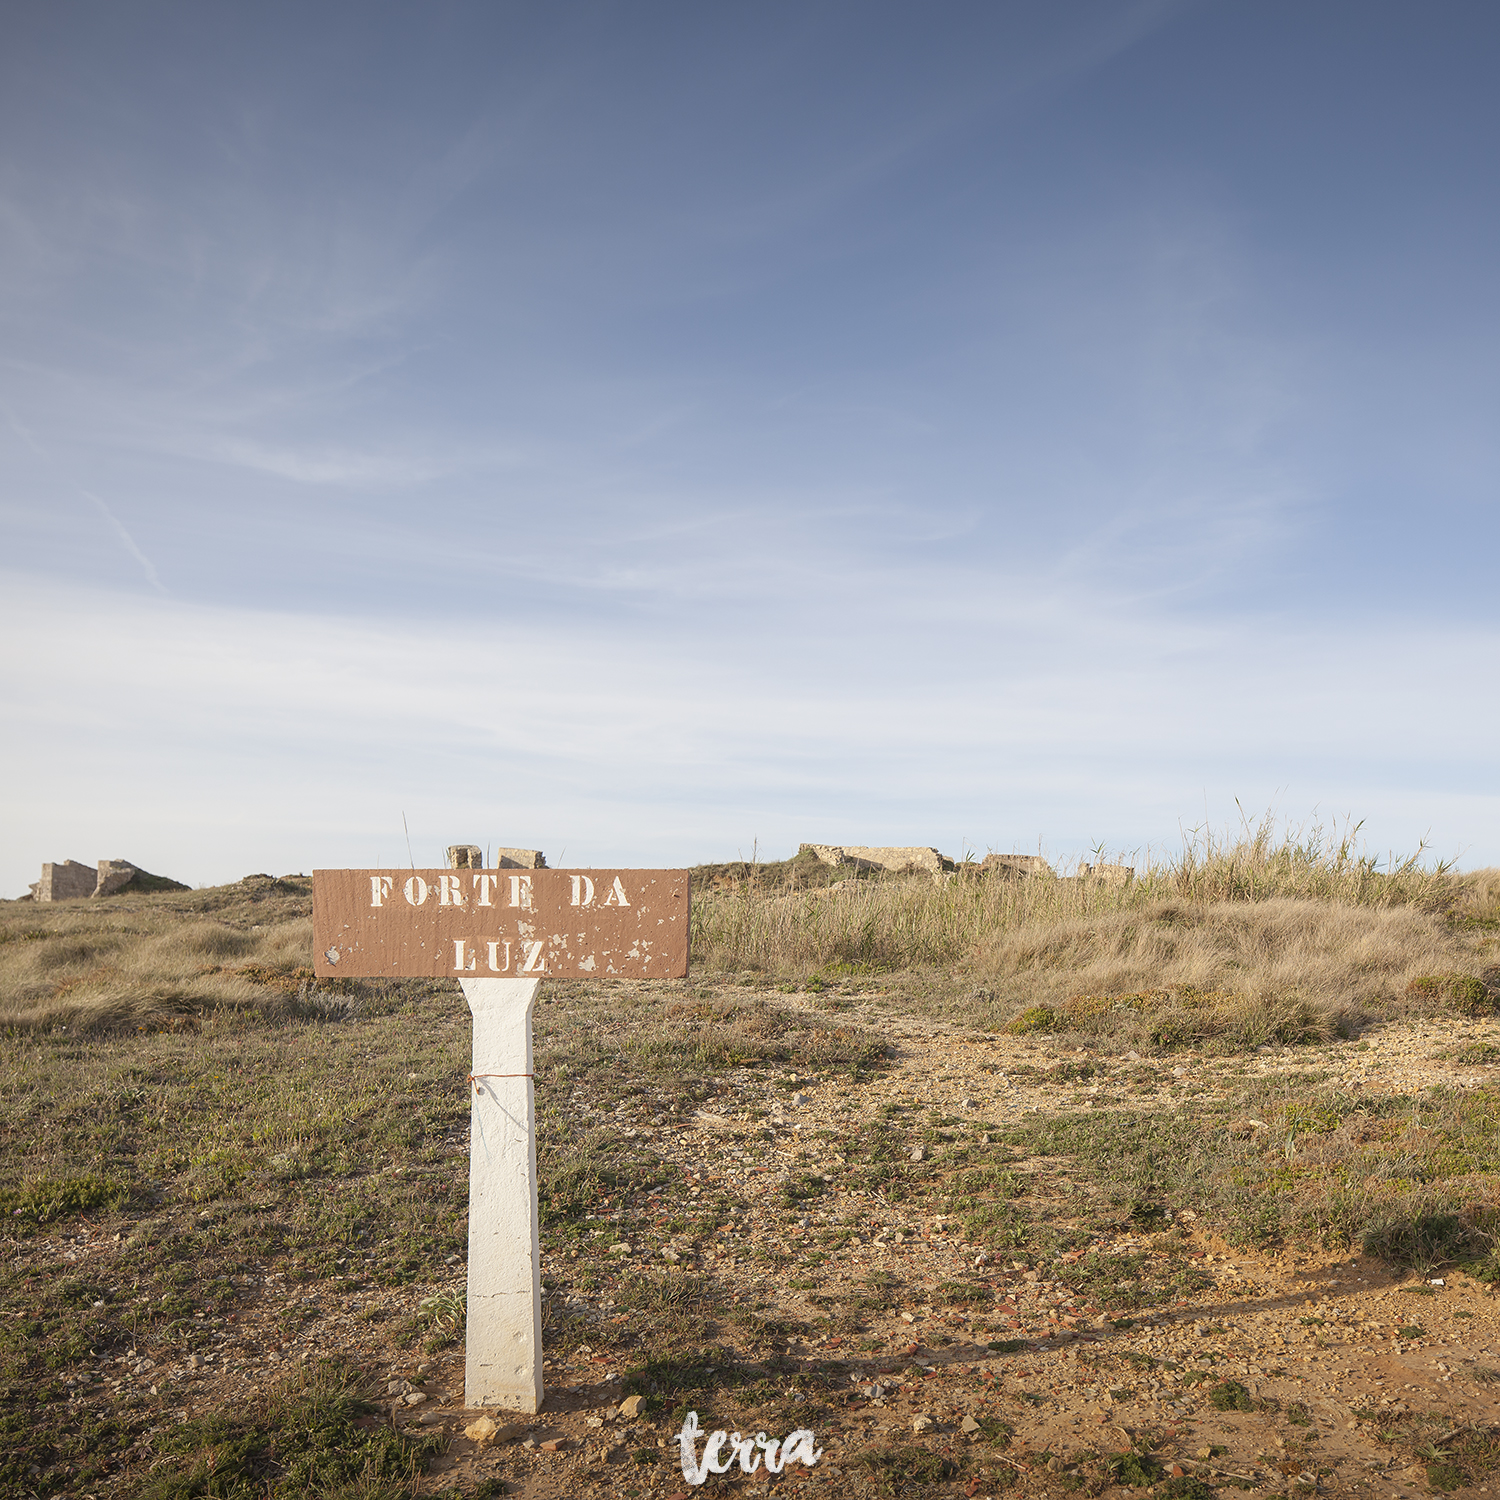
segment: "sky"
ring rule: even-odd
[[[791,854],[802,841],[1145,858],[1269,810],[1292,823],[1360,820],[1371,850],[1500,865],[1497,548],[1500,538],[1500,13],[1489,3],[874,3],[176,3],[10,0],[0,30],[0,895],[22,894],[45,860],[123,858],[195,885],[324,866],[441,865],[446,843],[542,847],[553,866],[666,865]]]

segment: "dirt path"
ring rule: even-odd
[[[1439,1056],[1487,1036],[1484,1025],[1433,1022],[1385,1026],[1361,1043],[1269,1051],[1213,1063],[1116,1059],[1081,1086],[1038,1076],[1064,1054],[1026,1041],[901,1020],[889,1030],[899,1055],[894,1067],[867,1084],[752,1081],[740,1104],[762,1089],[766,1138],[746,1139],[744,1110],[706,1108],[679,1130],[633,1128],[702,1190],[722,1189],[744,1201],[744,1217],[695,1257],[741,1306],[770,1301],[781,1321],[814,1330],[819,1312],[858,1304],[860,1335],[810,1332],[787,1339],[780,1378],[788,1388],[825,1391],[814,1428],[822,1459],[772,1482],[832,1495],[1088,1491],[1176,1478],[1176,1493],[1201,1496],[1200,1484],[1273,1495],[1357,1490],[1375,1495],[1421,1493],[1490,1468],[1487,1441],[1465,1431],[1500,1424],[1500,1328],[1488,1289],[1463,1274],[1393,1278],[1380,1263],[1356,1256],[1271,1259],[1231,1248],[1190,1221],[1176,1226],[1201,1287],[1190,1297],[1128,1314],[1072,1296],[1054,1275],[978,1251],[947,1219],[854,1191],[799,1216],[769,1205],[770,1186],[841,1163],[835,1145],[896,1102],[1001,1128],[1040,1112],[1097,1107],[1191,1107],[1260,1072],[1319,1069],[1373,1095],[1486,1082],[1490,1068],[1460,1068]],[[561,1451],[470,1444],[455,1411],[448,1473],[502,1472],[522,1496],[685,1494],[672,1428],[620,1415],[618,1373],[630,1358],[584,1348],[548,1369],[548,1409],[524,1428],[531,1442],[562,1441]],[[767,1269],[758,1251],[812,1246],[820,1226],[856,1219],[859,1233],[806,1275]],[[953,1307],[941,1288],[978,1279],[993,1289],[996,1303],[979,1311]],[[1153,1235],[1119,1235],[1088,1248],[1103,1255],[1152,1254]],[[767,1475],[733,1471],[706,1487],[764,1494]],[[611,1317],[608,1292],[575,1302],[595,1319]],[[1150,1455],[1110,1471],[1086,1453]],[[622,1259],[656,1261],[671,1245],[623,1250]],[[871,1284],[889,1285],[888,1305],[870,1307]],[[1444,1470],[1450,1453],[1468,1464],[1465,1471]],[[660,1464],[632,1462],[656,1449]],[[883,1465],[860,1454],[894,1454]]]

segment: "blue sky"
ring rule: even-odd
[[[0,892],[19,893],[44,859],[125,857],[196,884],[256,871],[399,862],[438,863],[447,841],[536,845],[569,864],[655,864],[793,851],[800,840],[1051,852],[1172,850],[1185,827],[1263,812],[1363,818],[1372,846],[1500,864],[1495,579],[1500,410],[1500,16],[1487,4],[1120,3],[1101,5],[9,4],[0,20],[0,660],[5,786]]]

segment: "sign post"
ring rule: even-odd
[[[468,1407],[495,1406],[534,1414],[543,1402],[539,1238],[532,1040],[532,1012],[542,978],[685,978],[688,963],[689,879],[686,871],[455,870],[314,870],[314,969],[320,977],[457,977],[473,1015],[470,1190],[465,1401]]]
[[[465,1406],[495,1406],[534,1414],[542,1402],[540,1259],[532,1043],[532,1015],[539,979],[482,979],[461,981],[473,1018],[469,1224],[466,1336]]]

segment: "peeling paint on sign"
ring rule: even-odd
[[[320,977],[568,978],[577,977],[685,978],[688,966],[689,876],[681,870],[500,871],[490,870],[318,870],[313,874],[315,970]]]

